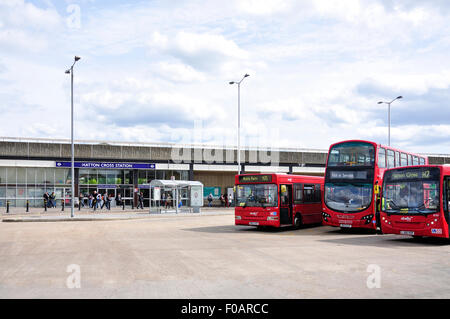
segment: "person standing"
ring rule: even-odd
[[[50,199],[51,207],[54,208],[56,207],[56,197],[54,192],[52,192],[50,196]]]
[[[229,207],[229,203],[228,196],[226,195],[224,195],[225,203],[225,207],[228,208]]]
[[[49,196],[48,192],[45,192],[43,196],[44,200],[44,207],[49,207]]]

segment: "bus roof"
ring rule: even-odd
[[[435,167],[440,169],[441,173],[445,175],[449,174],[450,176],[450,164],[438,164],[432,165],[428,164],[426,165],[420,165],[408,166],[404,166],[393,168],[387,169],[385,172],[398,170],[403,169],[410,169],[425,168],[430,167],[428,168],[433,168]]]
[[[323,184],[324,180],[324,176],[314,176],[302,175],[279,173],[247,173],[245,174],[235,175],[235,183],[238,184],[261,183],[318,183]],[[240,177],[244,177],[247,176],[270,176],[270,182],[261,179],[255,178],[254,181],[240,181]]]
[[[425,155],[421,155],[417,153],[408,152],[404,150],[396,148],[395,148],[371,141],[365,140],[360,140],[354,139],[356,140],[346,140],[338,142],[335,143],[330,146],[329,150],[331,150],[331,148],[339,144],[347,143],[352,142],[358,142],[371,144],[376,148],[382,147],[383,148],[408,154],[415,156],[424,157],[422,158],[427,158],[429,157]]]

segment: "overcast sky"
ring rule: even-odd
[[[293,1],[287,0],[171,1],[112,1],[0,0],[0,136],[23,137],[70,138],[70,77],[63,72],[72,64],[74,54],[82,57],[75,67],[75,139],[154,142],[200,142],[223,145],[236,145],[237,119],[237,86],[228,85],[228,81],[239,81],[245,73],[251,74],[241,85],[242,144],[272,147],[293,147],[326,149],[334,142],[346,139],[365,139],[387,144],[387,104],[377,105],[378,100],[388,101],[401,94],[404,98],[393,103],[391,114],[391,145],[413,152],[450,154],[450,1],[382,0],[378,1],[330,0]]]

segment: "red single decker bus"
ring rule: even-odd
[[[332,144],[329,150],[325,174],[325,185],[322,216],[324,225],[334,226],[344,228],[358,228],[381,229],[379,212],[380,202],[379,190],[382,183],[383,174],[386,169],[402,166],[423,165],[428,164],[428,158],[417,154],[413,154],[369,141],[357,140],[351,140]]]
[[[323,177],[285,174],[243,174],[235,176],[236,199],[235,212],[235,225],[263,226],[271,226],[275,227],[288,226],[292,226],[299,227],[304,224],[322,223],[321,210],[322,203],[321,196],[323,189]]]
[[[416,237],[427,236],[449,238],[450,172],[450,166],[442,165],[428,165],[391,169],[386,171],[384,175],[383,182],[381,213],[381,223],[383,233],[409,235]]]

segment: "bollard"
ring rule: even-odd
[[[29,202],[27,199],[26,204],[26,212],[29,212]]]
[[[78,208],[79,212],[81,209],[81,201],[79,201]]]
[[[6,204],[6,213],[9,213],[9,201],[7,201]]]
[[[122,209],[125,210],[125,202],[123,199],[122,204]]]
[[[61,211],[64,211],[64,207],[65,205],[64,200],[61,200],[62,207]]]
[[[47,210],[47,200],[44,200],[44,207],[46,213]]]

